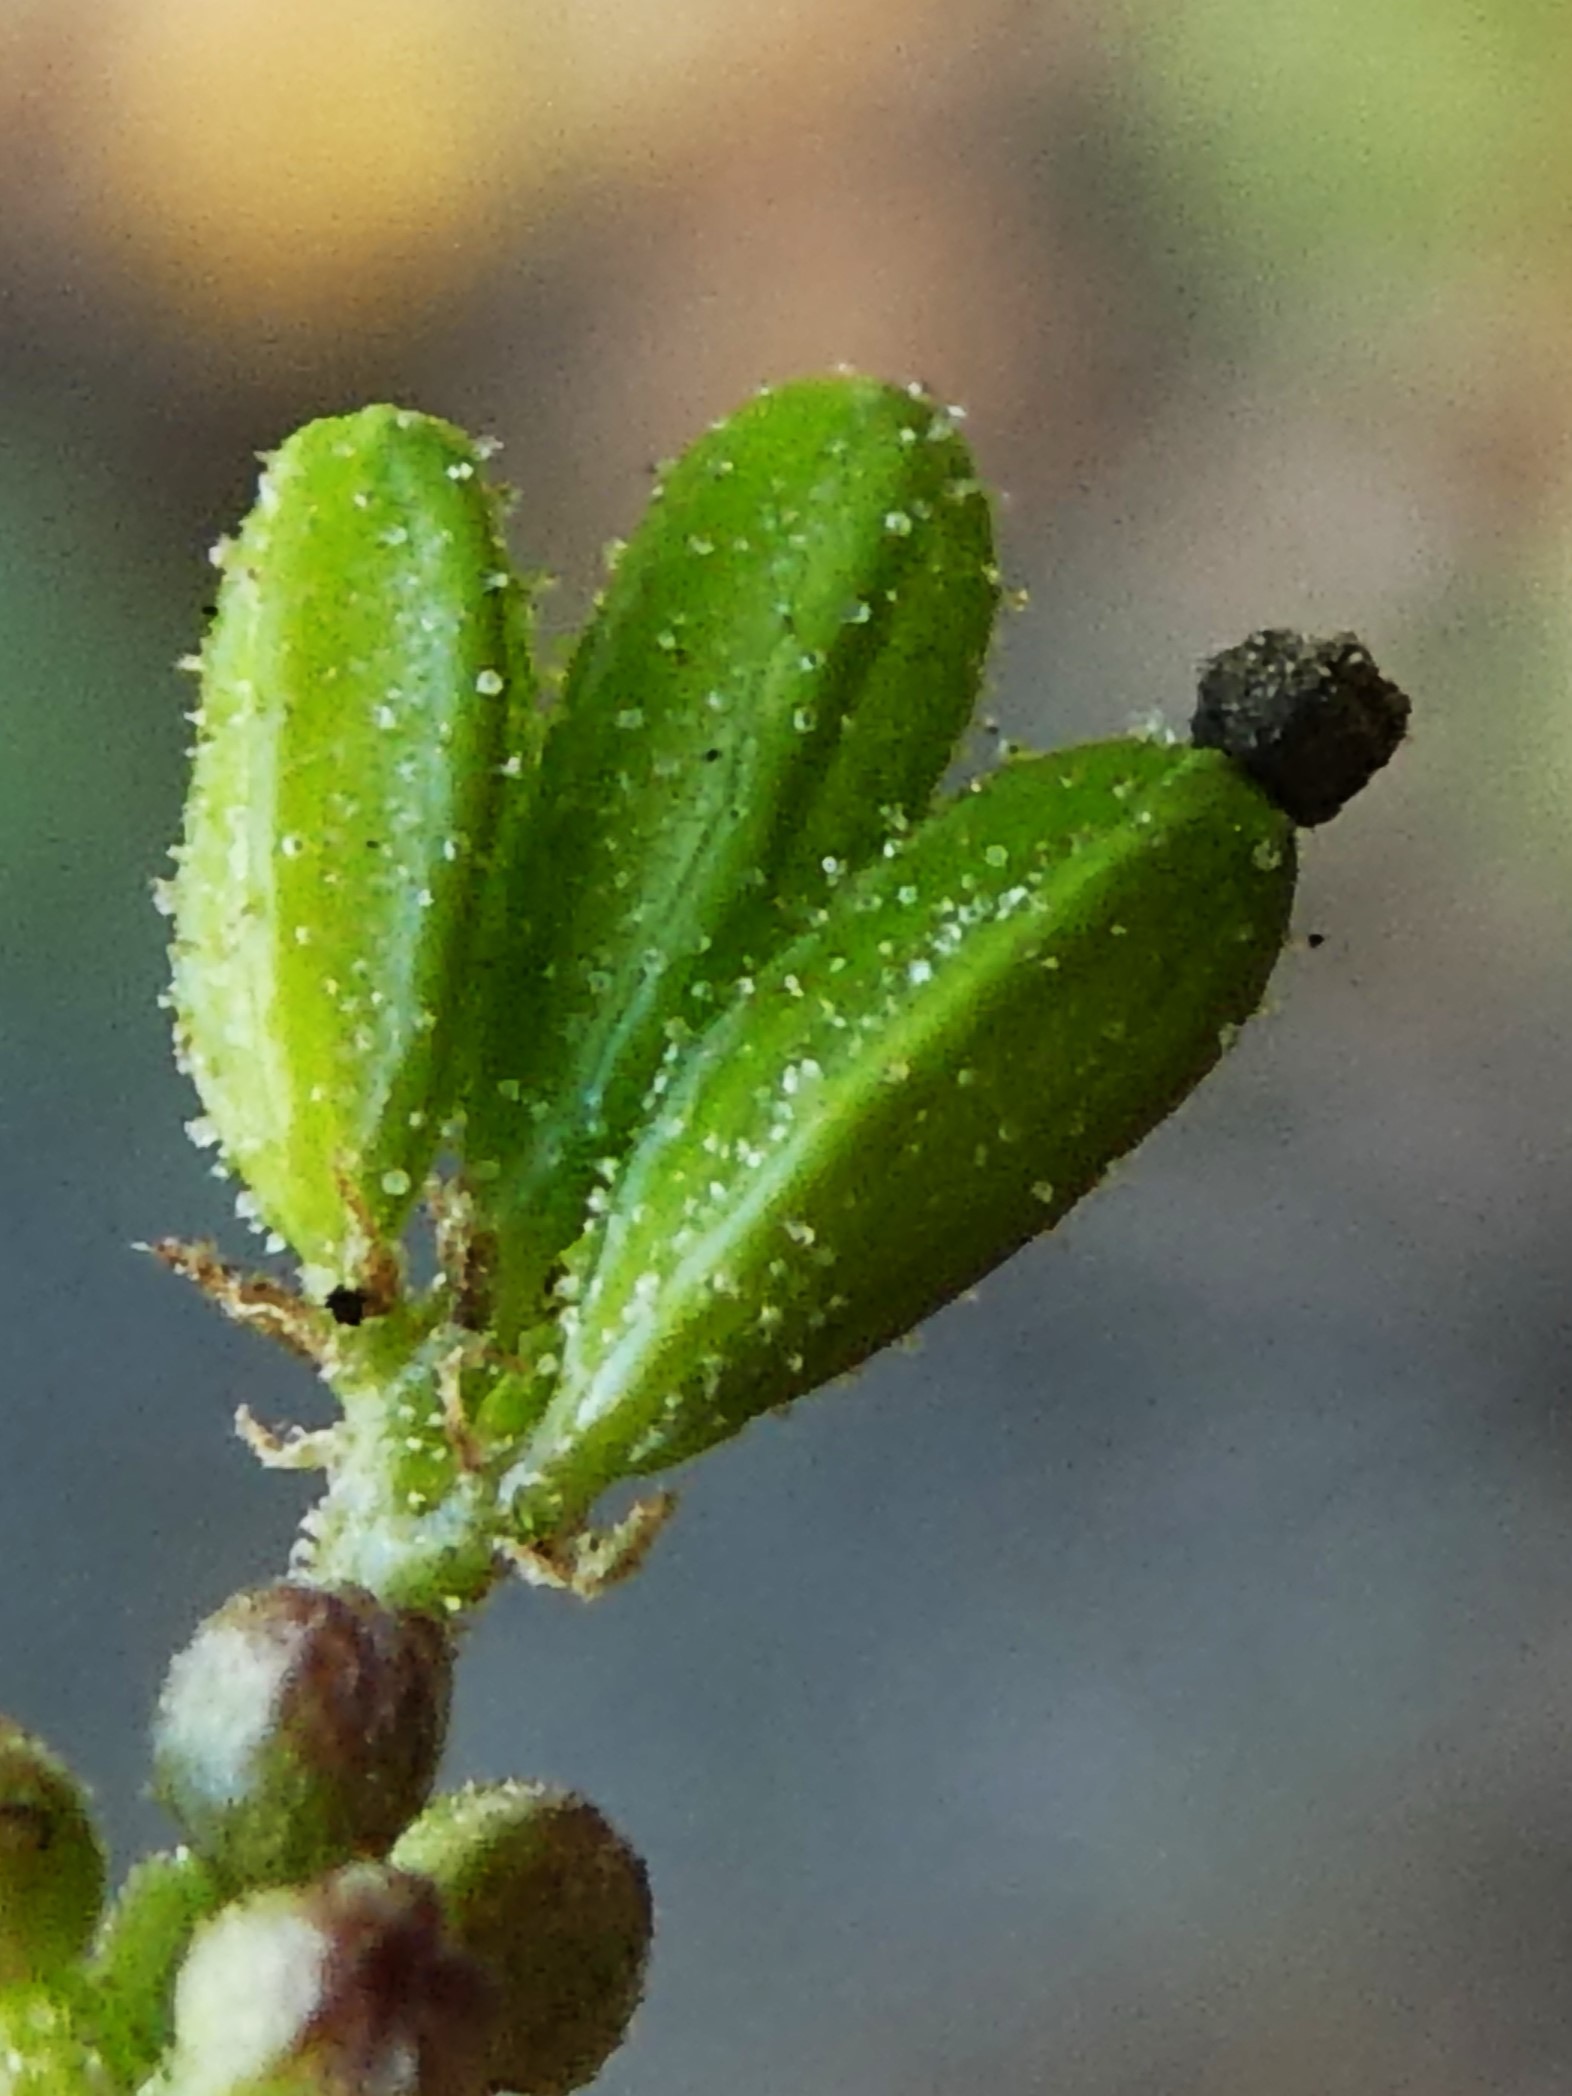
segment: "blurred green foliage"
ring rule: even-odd
[[[1433,265],[1437,250],[1475,246],[1488,255],[1516,230],[1525,246],[1564,239],[1565,182],[1572,171],[1572,126],[1567,121],[1572,49],[1568,10],[1559,0],[1332,0],[1308,7],[1300,0],[1156,0],[1138,43],[1148,102],[1174,157],[1174,193],[1205,227],[1239,244],[1275,275],[1379,266],[1404,282]]]

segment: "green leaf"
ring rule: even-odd
[[[922,815],[973,708],[997,597],[989,507],[952,420],[920,394],[853,377],[806,381],[764,394],[702,438],[669,473],[575,652],[545,749],[536,812],[503,870],[511,951],[483,991],[478,1071],[468,1106],[468,1176],[500,1232],[500,1332],[505,1344],[536,1314],[552,1263],[582,1230],[599,1160],[625,1152],[663,1058],[703,1031],[743,977],[807,924],[840,879]]]
[[[707,1036],[675,1079],[574,1262],[561,1380],[516,1473],[531,1508],[573,1522],[615,1477],[680,1461],[869,1357],[1055,1222],[1204,1077],[1259,1001],[1285,932],[1294,884],[1293,826],[1222,754],[1122,740],[1017,761],[995,773],[838,891],[823,923],[777,957]]]
[[[480,480],[481,451],[459,431],[432,418],[385,406],[307,425],[272,455],[239,538],[219,549],[219,609],[201,658],[200,734],[172,903],[178,1046],[207,1108],[197,1131],[249,1185],[241,1205],[295,1247],[316,1290],[359,1279],[376,1246],[401,1228],[453,1103],[455,1025],[476,910],[477,866],[489,851],[500,789],[528,682],[524,599],[508,571],[495,499]]]

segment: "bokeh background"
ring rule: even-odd
[[[536,1773],[588,1789],[648,1854],[663,1918],[648,2007],[604,2083],[619,2096],[956,2096],[1552,2092],[1572,2078],[1572,1438],[1568,1438],[1572,975],[1572,16],[1561,0],[310,0],[0,0],[0,1704],[52,1736],[93,1779],[121,1858],[169,1834],[143,1791],[142,1729],[166,1654],[225,1593],[280,1566],[302,1495],[255,1472],[227,1430],[238,1400],[270,1418],[317,1416],[306,1373],[220,1322],[130,1247],[166,1230],[243,1240],[180,1126],[192,1106],[167,1053],[160,926],[146,893],[179,820],[187,692],[172,666],[200,631],[208,544],[246,505],[256,451],[309,414],[396,396],[505,439],[520,556],[562,576],[551,616],[578,616],[606,541],[638,515],[652,465],[762,382],[846,360],[963,402],[1028,608],[1001,638],[989,702],[1008,733],[1046,741],[1117,731],[1156,705],[1181,718],[1198,658],[1266,622],[1358,631],[1418,703],[1413,742],[1391,774],[1309,849],[1299,929],[1267,1016],[1198,1099],[1069,1224],[860,1380],[704,1461],[644,1577],[598,1606],[505,1592],[471,1640],[453,1750],[454,1775]]]

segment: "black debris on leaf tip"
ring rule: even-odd
[[[371,1306],[367,1292],[357,1287],[340,1285],[330,1290],[325,1299],[325,1306],[336,1324],[342,1327],[359,1327],[364,1321]]]
[[[1380,673],[1366,649],[1352,633],[1319,640],[1287,629],[1265,629],[1211,658],[1202,669],[1191,733],[1195,747],[1221,749],[1297,824],[1308,827],[1330,820],[1389,761],[1405,734],[1411,708],[1407,696]]]

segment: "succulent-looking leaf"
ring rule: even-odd
[[[1284,936],[1296,876],[1293,826],[1221,753],[1123,740],[1008,763],[837,890],[823,923],[776,957],[681,1067],[575,1260],[561,1379],[517,1474],[532,1498],[572,1519],[615,1477],[681,1460],[870,1356],[1055,1222],[1204,1077],[1259,1001]]]
[[[45,1744],[6,1719],[0,1718],[0,1987],[52,1978],[86,1949],[99,1915],[105,1891],[106,1858],[83,1787],[71,1771]]]
[[[282,1581],[236,1595],[205,1621],[170,1666],[154,1722],[155,1788],[193,1846],[231,1887],[298,1881],[356,1857],[383,1855],[428,1796],[445,1737],[451,1691],[452,1651],[445,1629],[425,1614],[388,1609],[363,1590]]]
[[[591,2079],[621,2042],[641,1996],[654,1919],[641,1860],[602,1815],[584,1799],[541,1785],[516,1781],[440,1796],[407,1831],[394,1851],[395,1864],[430,1879],[437,1886],[448,1931],[497,1981],[499,2011],[487,2060],[491,2086],[526,2096],[562,2096]]]
[[[269,458],[255,505],[235,540],[221,545],[218,611],[202,654],[200,730],[177,875],[169,890],[178,1046],[207,1110],[195,1129],[247,1183],[243,1206],[294,1247],[316,1292],[357,1279],[374,1241],[398,1232],[452,1107],[453,1036],[482,860],[489,851],[505,763],[521,769],[530,753],[508,747],[527,715],[518,694],[528,683],[524,598],[508,571],[496,499],[481,480],[482,451],[456,428],[424,415],[384,406],[306,425]]]
[[[705,1028],[743,976],[804,927],[840,877],[923,813],[973,709],[998,594],[989,506],[951,417],[918,393],[852,377],[801,382],[762,395],[695,444],[668,474],[575,651],[544,752],[536,813],[504,869],[513,952],[484,992],[479,1070],[467,1110],[470,1179],[500,1228],[502,1338],[539,1312],[541,1284],[563,1247],[581,1232],[598,1160],[624,1152],[664,1048]]]

